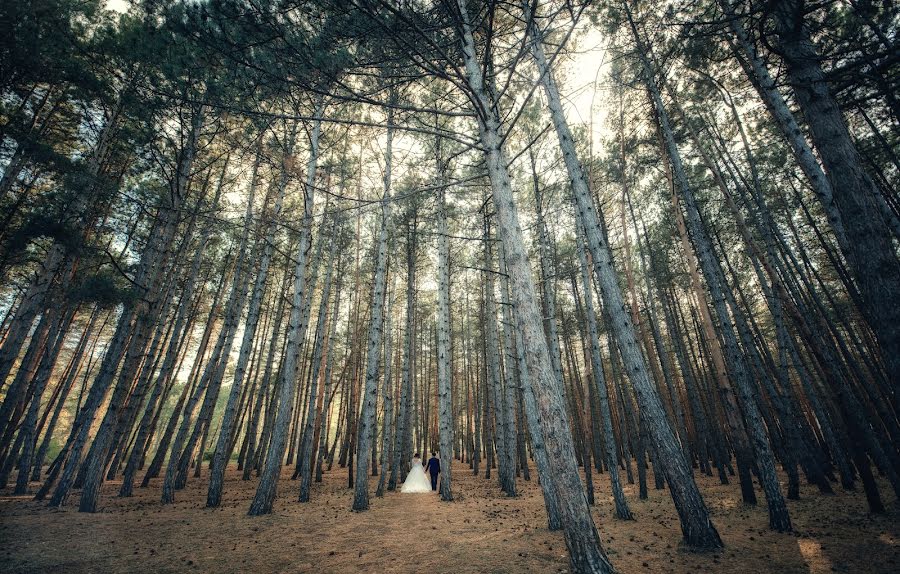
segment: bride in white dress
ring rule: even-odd
[[[430,481],[426,475],[423,465],[417,452],[411,462],[411,468],[401,488],[401,493],[428,493],[432,492]]]

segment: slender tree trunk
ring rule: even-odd
[[[207,507],[216,507],[220,505],[225,472],[232,450],[229,446],[229,440],[237,413],[237,400],[241,393],[258,325],[274,247],[274,239],[278,226],[289,176],[286,161],[292,156],[296,129],[296,124],[292,124],[287,137],[276,195],[263,242],[263,248],[251,296],[235,373],[210,466],[210,478],[207,496]],[[251,190],[256,188],[256,168],[252,174]],[[262,147],[263,134],[259,134],[259,146]],[[252,203],[253,190],[250,195]],[[260,148],[257,153],[263,153]]]
[[[501,372],[499,332],[497,322],[492,247],[493,240],[490,235],[489,224],[486,219],[484,240],[485,246],[484,256],[485,302],[485,326],[487,333],[485,337],[489,366],[489,378],[487,383],[490,389],[494,426],[494,433],[498,463],[498,472],[501,490],[509,496],[515,496],[515,466],[512,454],[513,445],[508,434],[507,410],[504,398],[503,381]],[[502,267],[500,273],[507,273]]]
[[[259,449],[257,440],[264,437],[258,437],[259,421],[263,412],[263,405],[267,396],[271,397],[270,391],[274,392],[271,384],[277,346],[281,338],[281,328],[284,316],[284,307],[288,299],[281,294],[287,291],[291,275],[290,271],[285,271],[280,287],[276,292],[278,301],[275,311],[275,322],[271,333],[269,345],[266,354],[266,362],[258,388],[258,396],[254,405],[248,429],[248,443],[245,464],[242,475],[242,480],[246,481],[250,479],[251,472],[258,467],[257,462],[259,458]]]
[[[380,465],[381,471],[376,492],[376,497],[383,497],[388,474],[387,465],[390,457],[392,425],[394,420],[393,405],[392,358],[393,339],[392,324],[393,295],[394,291],[394,276],[391,274],[391,284],[386,297],[385,329],[384,342],[384,382],[382,390],[382,396],[384,407],[384,415],[382,427],[382,437]]]
[[[317,317],[317,322],[312,362],[311,383],[309,393],[309,399],[301,445],[298,455],[298,463],[300,467],[301,483],[299,497],[299,502],[308,502],[309,498],[312,479],[314,435],[314,429],[316,417],[316,398],[318,394],[319,380],[324,342],[328,327],[328,306],[333,280],[333,273],[338,242],[336,236],[336,232],[339,223],[335,216],[332,222],[331,233],[332,238],[329,252],[323,291]]]
[[[317,458],[315,482],[322,482],[322,467],[327,454],[329,423],[331,419],[331,412],[332,400],[336,390],[332,392],[332,376],[334,361],[334,344],[340,306],[341,294],[343,283],[343,261],[341,257],[338,269],[338,277],[333,309],[330,324],[330,331],[328,337],[326,363],[324,377],[324,398],[319,431],[319,445]]]
[[[628,506],[620,481],[616,457],[618,450],[613,429],[609,395],[603,369],[599,340],[599,333],[593,300],[590,276],[590,267],[585,250],[580,226],[576,226],[576,235],[577,249],[581,270],[581,279],[590,343],[590,360],[593,383],[596,389],[599,402],[603,429],[603,436],[605,443],[606,459],[616,511],[616,517],[623,520],[632,520],[633,516]]]
[[[504,385],[498,403],[502,405],[502,420],[505,444],[505,464],[513,470],[512,480],[519,476],[516,454],[518,446],[516,427],[515,408],[516,401],[515,390],[520,384],[514,339],[515,321],[512,315],[512,304],[509,298],[508,274],[503,246],[501,242],[499,252],[501,305],[502,331]],[[507,495],[512,496],[516,494],[514,489],[512,493],[507,490]],[[512,483],[513,489],[516,484]]]
[[[604,552],[579,478],[572,438],[568,425],[564,400],[553,370],[531,273],[510,180],[507,159],[501,136],[498,112],[486,89],[484,77],[475,49],[475,43],[465,0],[457,0],[460,24],[458,32],[462,50],[469,93],[479,125],[480,139],[484,150],[494,203],[497,212],[500,237],[504,245],[511,292],[525,351],[529,376],[541,413],[540,421],[548,449],[548,458],[557,464],[557,475],[549,487],[556,487],[560,499],[567,502],[561,506],[561,519],[572,568],[576,572],[612,572],[613,568]]]
[[[362,410],[359,420],[359,431],[357,437],[357,450],[355,490],[352,507],[353,511],[363,511],[369,508],[368,477],[371,450],[375,432],[376,409],[384,307],[384,299],[388,250],[387,246],[390,221],[392,143],[394,132],[393,107],[388,110],[385,156],[383,195],[381,202],[381,218],[376,250],[375,273],[371,301],[370,325],[367,340],[367,348]],[[392,89],[390,97],[391,102],[395,101],[396,95]]]
[[[441,501],[453,501],[451,488],[452,447],[454,440],[452,400],[452,374],[450,337],[451,333],[450,318],[450,253],[446,198],[446,167],[441,156],[441,142],[439,138],[436,147],[436,157],[438,178],[437,203],[437,232],[438,268],[437,351],[438,402],[440,469],[441,478],[440,491]]]
[[[286,443],[296,385],[296,374],[300,351],[307,329],[303,309],[311,293],[307,292],[307,264],[311,242],[314,197],[321,125],[324,106],[321,98],[316,107],[310,138],[309,160],[307,164],[306,183],[303,189],[304,199],[304,212],[294,272],[294,284],[287,340],[282,362],[277,399],[275,418],[266,454],[265,463],[256,492],[248,514],[254,516],[271,513],[274,500]]]
[[[647,424],[658,455],[665,458],[670,491],[681,521],[682,531],[688,545],[700,548],[717,548],[722,544],[717,532],[710,520],[708,511],[693,478],[690,466],[684,456],[666,417],[664,409],[652,383],[636,337],[635,328],[626,312],[622,292],[615,275],[612,254],[597,212],[594,206],[584,171],[578,160],[573,138],[564,115],[558,90],[544,53],[541,34],[534,21],[531,8],[526,3],[526,15],[532,51],[547,96],[551,114],[572,186],[580,222],[584,229],[588,249],[593,259],[595,277],[601,291],[621,353],[639,401],[643,418]]]
[[[791,531],[791,523],[775,472],[774,459],[754,395],[755,391],[745,360],[741,353],[727,307],[725,292],[728,288],[721,269],[715,260],[711,242],[704,228],[692,189],[683,170],[681,159],[669,121],[668,115],[653,77],[653,68],[643,46],[643,41],[631,17],[627,2],[623,2],[627,12],[632,32],[637,43],[643,70],[643,80],[651,96],[677,184],[687,211],[688,231],[697,253],[702,271],[711,295],[725,346],[728,371],[738,388],[745,419],[762,485],[768,504],[771,529],[779,531]]]
[[[408,472],[412,453],[412,413],[414,404],[413,397],[412,357],[415,343],[415,294],[416,242],[417,212],[414,205],[411,212],[408,216],[406,238],[406,268],[407,274],[405,324],[403,339],[404,355],[401,370],[401,393],[398,425],[394,450],[394,460],[387,490],[394,490],[398,481],[403,482]]]

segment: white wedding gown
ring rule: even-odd
[[[432,492],[430,481],[425,472],[420,458],[413,458],[411,464],[411,469],[406,478],[401,488],[401,493],[428,493]]]

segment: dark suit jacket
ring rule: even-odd
[[[436,475],[440,473],[440,461],[436,457],[432,457],[426,464],[426,468],[429,473],[433,475]]]

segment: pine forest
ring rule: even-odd
[[[99,572],[785,573],[900,572],[900,12],[892,0],[6,0],[0,3],[0,573]]]

